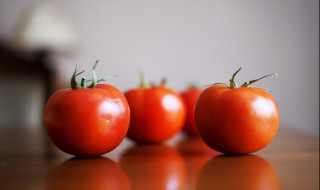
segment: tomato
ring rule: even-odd
[[[47,134],[52,141],[58,148],[67,153],[77,156],[99,156],[112,150],[118,146],[124,138],[128,130],[130,119],[130,112],[128,104],[123,94],[118,89],[111,85],[107,84],[96,84],[97,80],[93,69],[94,76],[93,79],[93,87],[85,88],[85,79],[82,80],[82,86],[77,85],[75,81],[75,77],[80,74],[75,72],[72,79],[72,88],[62,89],[53,94],[49,99],[46,105],[44,115],[44,123]]]
[[[250,87],[251,84],[263,78],[271,75],[264,76],[259,79],[253,80],[238,87],[234,84],[234,78],[240,68],[233,76],[229,85],[216,84],[209,87],[204,90],[199,97],[195,107],[195,119],[196,125],[201,137],[208,146],[217,151],[228,154],[245,154],[257,151],[268,145],[272,140],[276,134],[278,128],[279,118],[279,112],[277,104],[275,100],[270,93],[265,90],[260,88]]]
[[[120,165],[124,170],[128,176],[133,190],[165,190],[170,189],[181,190],[186,189],[185,183],[186,175],[184,161],[180,154],[176,149],[165,144],[144,144],[140,145],[131,147],[124,152],[121,156],[119,161]]]
[[[130,108],[131,114],[130,126],[127,135],[131,139],[139,143],[157,143],[165,141],[169,139],[179,132],[182,128],[185,121],[186,113],[185,106],[181,97],[178,93],[171,89],[162,85],[158,85],[150,87],[146,85],[142,85],[141,87],[135,88],[127,91],[124,94],[128,102]]]
[[[197,100],[202,91],[202,89],[195,87],[191,87],[185,90],[186,91],[181,92],[181,95],[184,101],[186,106],[187,114],[186,122],[183,129],[186,133],[192,136],[197,136],[198,134],[198,130],[197,132],[196,125],[194,119],[194,108]]]
[[[108,158],[102,157],[98,157],[94,158],[86,159],[73,158],[66,161],[61,164],[50,171],[48,177],[46,181],[46,190],[54,190],[87,189],[99,189],[122,190],[130,190],[131,188],[128,176],[126,174],[122,168],[117,163],[112,160]]]
[[[266,160],[258,156],[253,155],[235,156],[227,156],[224,155],[220,156],[214,157],[207,162],[201,170],[197,180],[196,189],[210,189],[213,187],[216,189],[226,189],[249,190],[266,189],[279,190],[280,188],[279,179],[275,170],[271,164]]]

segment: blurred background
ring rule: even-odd
[[[168,80],[168,86],[178,91],[183,91],[190,83],[201,86],[218,82],[228,82],[232,74],[240,67],[243,67],[237,78],[238,84],[272,73],[279,73],[278,77],[265,79],[255,85],[270,89],[279,106],[281,116],[280,127],[291,127],[319,137],[319,0],[204,0],[138,0],[134,1],[124,0],[94,0],[88,1],[66,0],[43,1],[39,0],[0,0],[0,127],[12,127],[19,126],[38,127],[42,125],[42,115],[44,104],[51,93],[57,89],[69,86],[69,81],[76,64],[87,71],[83,75],[89,78],[92,65],[96,60],[100,60],[97,72],[99,77],[118,76],[110,78],[107,82],[116,86],[123,91],[137,86],[139,82],[138,72],[142,70],[151,81],[156,83],[166,76]]]

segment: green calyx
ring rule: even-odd
[[[85,72],[83,70],[79,72],[78,73],[78,68],[76,65],[76,68],[71,78],[71,87],[72,89],[95,88],[98,83],[102,81],[106,81],[103,79],[99,79],[98,81],[95,70],[99,61],[100,60],[97,60],[94,65],[92,69],[92,79],[90,80],[88,80],[84,77],[82,77],[81,82],[80,84],[77,83],[76,78],[78,76]],[[87,85],[87,81],[88,82],[91,81],[91,83],[88,87]]]
[[[149,82],[148,81],[143,72],[140,72],[140,87],[143,88],[149,88],[150,86]]]
[[[154,86],[157,85],[152,83],[151,85],[145,76],[143,72],[140,72],[140,87],[143,88],[151,88],[149,87]],[[165,86],[167,84],[167,80],[166,78],[162,78],[161,82],[160,80],[160,85]]]
[[[273,77],[279,75],[277,74],[269,74],[264,76],[257,79],[251,80],[248,82],[244,82],[242,85],[238,86],[235,82],[235,77],[241,69],[241,66],[232,76],[232,77],[229,82],[230,83],[216,83],[212,85],[214,85],[221,84],[226,86],[231,89],[233,89],[241,87],[250,87],[250,85],[264,78],[269,77]],[[266,89],[264,90],[271,91],[267,89]]]

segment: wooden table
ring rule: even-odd
[[[9,127],[0,127],[0,190],[10,190],[21,189],[25,190],[52,189],[88,189],[92,190],[99,189],[125,190],[130,189],[147,190],[168,189],[256,189],[319,190],[319,139],[287,128],[281,127],[274,141],[266,148],[253,154],[244,156],[224,156],[211,150],[198,139],[188,138],[181,133],[165,144],[144,146],[135,144],[126,139],[115,150],[98,158],[78,159],[61,152],[50,143],[41,127],[37,128]]]

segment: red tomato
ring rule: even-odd
[[[197,100],[202,91],[202,89],[194,87],[191,87],[181,93],[181,95],[184,101],[186,106],[187,114],[186,122],[183,129],[186,133],[193,136],[197,136],[198,134],[198,130],[197,132],[196,125],[194,119],[194,108]]]
[[[127,100],[130,108],[131,114],[130,126],[127,135],[129,138],[139,143],[155,143],[162,142],[169,139],[179,132],[182,128],[185,121],[186,114],[185,107],[180,95],[172,89],[168,88],[163,85],[147,87],[134,88],[124,93]]]
[[[236,87],[234,80],[234,76],[240,69],[233,75],[230,85],[213,85],[204,90],[199,97],[195,107],[195,121],[201,137],[208,146],[217,151],[229,154],[245,154],[257,151],[268,145],[274,137],[278,129],[279,115],[278,107],[275,100],[270,93],[265,90],[260,88],[248,87],[251,84],[261,79],[254,80],[244,84],[240,87]]]
[[[92,88],[84,88],[86,87],[76,89],[75,84],[73,84],[73,89],[63,89],[58,91],[51,96],[46,105],[44,115],[44,123],[47,134],[54,144],[64,152],[77,156],[96,156],[101,155],[110,151],[117,147],[124,138],[128,130],[130,118],[130,111],[126,100],[123,94],[116,88],[111,85],[105,84],[99,84]],[[75,71],[73,78],[77,75]]]

